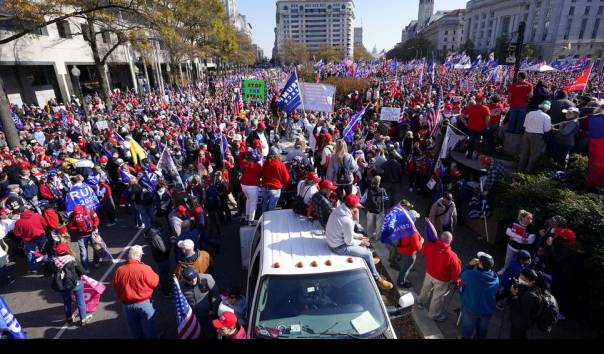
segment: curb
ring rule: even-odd
[[[419,333],[425,339],[445,339],[444,335],[436,323],[428,317],[426,311],[418,311],[415,307],[412,313],[412,318]],[[398,278],[398,272],[390,267],[384,260],[388,261],[388,251],[385,245],[377,242],[372,245],[379,258],[381,259],[384,267],[388,273],[388,277],[392,280]],[[416,302],[419,297],[415,290],[411,289],[413,295]],[[397,288],[399,295],[407,294],[409,292]]]

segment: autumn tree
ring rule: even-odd
[[[372,55],[368,52],[364,46],[359,46],[361,47],[355,47],[354,50],[354,60],[359,61],[369,61],[373,59]]]
[[[322,60],[327,63],[337,62],[341,60],[342,56],[340,55],[340,51],[332,46],[327,44],[322,44],[324,45],[321,45],[318,51],[315,55],[316,60]]]
[[[281,63],[286,65],[293,64],[302,64],[306,63],[309,59],[309,54],[307,49],[305,45],[301,43],[288,39],[282,46],[279,51],[279,55]]]

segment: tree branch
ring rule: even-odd
[[[111,54],[121,45],[125,43],[125,41],[122,41],[118,40],[115,45],[112,46],[102,58],[100,62],[104,65],[108,59]]]

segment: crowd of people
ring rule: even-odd
[[[505,131],[523,136],[520,169],[531,173],[545,148],[563,167],[570,151],[585,152],[586,125],[577,119],[602,110],[602,80],[596,75],[585,94],[569,99],[569,94],[560,90],[573,74],[518,74],[518,82],[494,83],[475,72],[459,72],[438,67],[434,78],[423,80],[423,71],[375,66],[368,78],[370,88],[363,92],[353,92],[336,100],[334,113],[298,112],[288,115],[279,109],[277,84],[286,80],[289,73],[278,69],[251,70],[187,87],[175,87],[163,96],[154,90],[137,94],[128,90],[110,92],[111,112],[98,95],[88,96],[82,104],[76,97],[64,105],[52,100],[45,106],[13,106],[13,118],[20,123],[20,146],[9,147],[0,132],[0,194],[3,198],[0,213],[0,286],[9,287],[15,280],[7,259],[19,261],[24,253],[30,274],[45,273],[64,300],[66,321],[73,322],[71,293],[76,296],[82,326],[93,320],[83,304],[81,276],[113,260],[99,231],[101,224],[107,230],[131,213],[136,227],[143,230],[155,263],[153,268],[141,263],[142,247],[130,247],[127,264],[117,268],[112,285],[123,307],[131,337],[152,338],[157,336],[152,298],[157,286],[165,297],[173,296],[173,275],[199,320],[204,338],[245,338],[247,301],[237,288],[220,292],[212,275],[226,224],[238,219],[242,225],[255,225],[261,212],[288,207],[324,226],[328,245],[335,253],[363,257],[381,289],[395,286],[377,272],[370,244],[379,238],[385,214],[393,207],[413,208],[403,198],[407,190],[425,195],[434,204],[426,214],[441,235],[437,240],[425,240],[418,235],[392,246],[390,263],[401,270],[396,285],[409,289],[408,274],[419,252],[426,258],[426,276],[418,303],[430,309],[429,316],[438,322],[445,319],[443,308],[451,286],[463,286],[463,338],[486,337],[486,327],[498,300],[511,303],[513,337],[524,337],[534,321],[526,318],[548,286],[556,296],[557,282],[553,248],[568,238],[559,219],[542,228],[533,227],[530,213],[523,211],[509,231],[508,255],[499,275],[493,272],[493,257],[481,253],[465,267],[450,247],[457,224],[463,222],[455,203],[468,203],[473,196],[493,199],[498,181],[506,174],[497,155]],[[470,139],[462,148],[469,158],[478,158],[488,172],[484,188],[470,188],[469,196],[463,187],[476,186],[452,159],[439,159],[439,126],[443,119],[431,123],[430,113],[435,112]],[[240,82],[243,77],[267,81],[268,101],[241,104]],[[400,122],[380,121],[380,107],[403,107]],[[69,202],[72,191],[88,191],[98,203]],[[342,133],[355,114],[363,113],[348,143]],[[282,142],[291,139],[294,147],[283,150]],[[326,71],[318,76],[340,75],[337,71]],[[75,257],[73,242],[77,242],[79,259]],[[359,209],[367,211],[362,224]],[[518,279],[521,283],[510,285],[510,279]],[[442,112],[434,105],[442,101]]]

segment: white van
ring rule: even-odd
[[[400,298],[398,307],[385,307],[377,286],[364,260],[360,258],[336,255],[328,248],[323,230],[319,224],[309,222],[306,218],[294,214],[292,210],[279,210],[265,213],[258,224],[252,237],[246,237],[252,242],[247,245],[242,231],[242,249],[249,249],[249,256],[241,255],[248,270],[247,284],[248,314],[248,338],[316,339],[330,338],[397,339],[388,316],[400,317],[409,313],[414,300],[412,295],[408,294]]]

